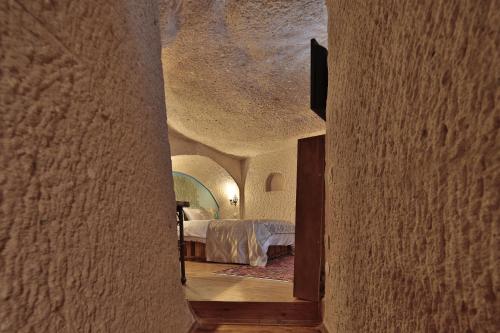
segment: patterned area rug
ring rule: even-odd
[[[266,267],[254,267],[247,265],[241,265],[231,268],[216,272],[214,274],[228,275],[257,278],[287,281],[293,282],[294,266],[294,256],[285,256],[268,262]]]

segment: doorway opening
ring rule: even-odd
[[[324,44],[326,40],[326,7],[322,0],[315,2],[297,1],[280,1],[275,5],[254,1],[245,2],[229,1],[186,2],[167,15],[167,32],[162,51],[174,179],[180,182],[179,172],[194,179],[206,189],[217,205],[210,207],[200,204],[199,198],[185,196],[188,190],[175,189],[180,223],[181,259],[186,281],[185,288],[186,296],[195,309],[203,302],[220,302],[211,306],[216,308],[226,303],[257,303],[264,308],[268,302],[283,308],[291,304],[291,309],[310,305],[319,314],[323,258],[324,198],[324,140],[318,139],[325,131],[325,121],[309,110],[310,52],[312,37]],[[232,186],[224,186],[229,178]],[[277,316],[272,310],[268,317]],[[253,11],[256,17],[247,15]]]
[[[240,196],[240,189],[234,178],[219,164],[209,157],[197,155],[172,156],[174,188],[178,209],[178,222],[182,221],[182,239],[180,245],[185,275],[182,279],[185,283],[186,298],[191,301],[254,301],[258,302],[275,301],[285,302],[294,301],[293,292],[294,258],[294,242],[293,225],[288,224],[284,225],[281,221],[256,221],[252,228],[259,228],[255,240],[247,235],[250,229],[246,226],[254,221],[241,219],[239,214]],[[224,238],[220,239],[209,233],[225,232]],[[267,228],[280,228],[272,233],[267,233]],[[247,247],[255,246],[249,254]],[[179,237],[181,234],[181,226],[179,226]],[[256,222],[265,222],[262,226]]]

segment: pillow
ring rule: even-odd
[[[213,219],[213,216],[207,211],[203,208],[194,208],[184,207],[183,210],[187,219],[190,220],[208,220]]]

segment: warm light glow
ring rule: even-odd
[[[238,198],[239,196],[239,190],[236,184],[234,183],[227,183],[225,187],[225,192],[227,196],[228,199],[234,199],[235,197]]]

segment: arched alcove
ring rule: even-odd
[[[172,170],[174,173],[181,173],[193,177],[201,184],[206,187],[213,196],[219,207],[219,218],[239,218],[239,209],[241,204],[239,187],[231,175],[219,164],[210,158],[205,156],[195,155],[179,155],[172,157]],[[239,199],[236,205],[231,204],[230,200],[235,198]],[[189,200],[197,201],[194,198]]]
[[[265,186],[266,192],[279,191],[283,191],[284,189],[284,178],[282,174],[280,173],[273,172],[268,175]]]

